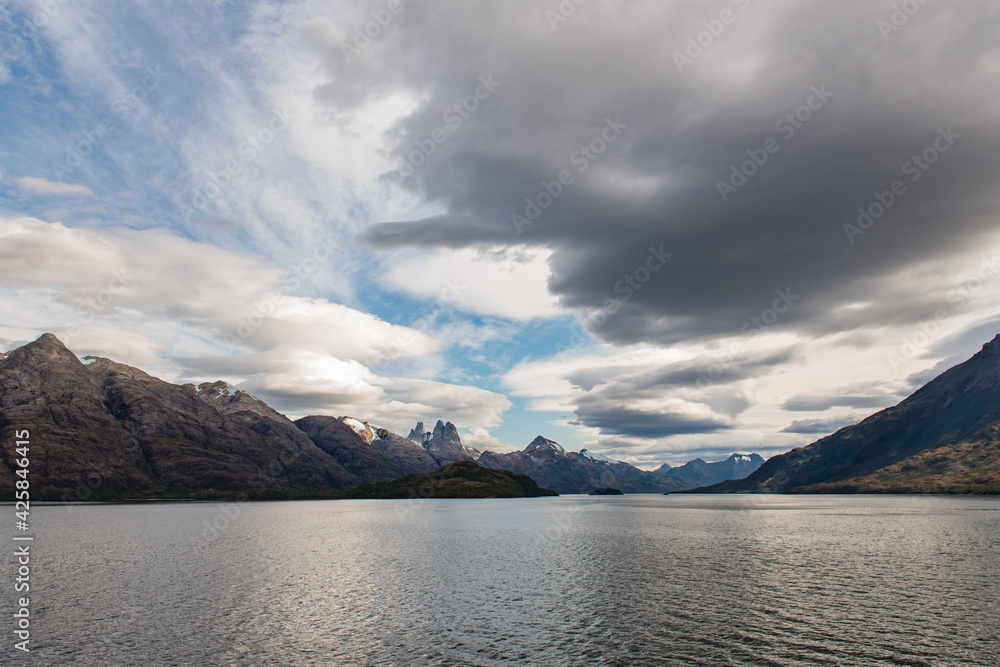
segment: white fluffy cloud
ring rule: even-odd
[[[349,414],[397,428],[436,415],[462,426],[489,427],[501,423],[499,415],[511,405],[504,396],[481,389],[430,381],[381,377],[367,366],[387,359],[425,356],[435,352],[439,345],[425,333],[385,322],[372,315],[320,298],[288,294],[294,280],[268,263],[159,230],[110,229],[101,231],[71,228],[33,218],[0,218],[0,312],[5,323],[0,333],[12,345],[52,330],[77,354],[105,356],[144,368],[172,381],[229,379],[295,416],[312,413]]]
[[[542,317],[553,317],[561,314],[556,298],[549,293],[547,287],[550,270],[548,263],[550,253],[538,250],[481,248],[473,249],[428,251],[393,262],[385,278],[387,286],[422,298],[439,299],[467,312],[524,320]]]

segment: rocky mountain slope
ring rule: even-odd
[[[723,481],[744,479],[758,469],[765,461],[759,454],[734,454],[724,461],[708,463],[699,458],[689,462],[683,466],[671,467],[665,464],[650,474],[675,481],[679,486],[688,489],[719,483]]]
[[[504,454],[482,452],[463,444],[453,423],[438,421],[429,433],[420,422],[406,438],[351,417],[311,416],[293,422],[258,399],[221,381],[183,386],[169,384],[138,369],[103,358],[79,359],[54,336],[46,333],[36,341],[0,356],[0,429],[32,431],[31,462],[33,499],[80,500],[169,497],[229,497],[242,492],[258,497],[298,497],[429,472],[459,461],[479,461],[483,467],[530,475],[547,487],[568,493],[587,493],[599,487],[617,487],[629,492],[659,492],[691,487],[710,478],[715,465],[698,461],[680,468],[663,467],[653,474],[588,452],[568,453],[556,442],[539,437],[523,451]],[[0,495],[13,497],[12,450],[0,451]],[[699,470],[683,472],[697,463]]]
[[[457,428],[450,422],[445,423],[440,420],[436,423],[433,432],[425,432],[423,422],[418,422],[415,428],[411,430],[408,439],[422,446],[440,466],[463,460],[477,460],[481,453],[476,449],[462,444]]]
[[[310,416],[298,420],[293,423],[320,448],[347,470],[365,482],[397,479],[414,472],[384,454],[367,442],[367,435],[340,419],[327,416]]]
[[[543,486],[565,494],[588,493],[598,488],[608,487],[620,489],[627,493],[662,493],[694,488],[704,484],[706,479],[715,482],[735,478],[729,475],[750,474],[764,460],[758,455],[734,455],[724,462],[707,464],[699,459],[676,469],[666,465],[653,472],[644,471],[624,462],[612,460],[586,451],[568,452],[554,441],[539,436],[522,451],[502,454],[486,451],[479,457],[478,463],[485,467],[509,470],[530,476]]]
[[[276,412],[272,415],[255,404],[252,409],[241,409],[242,397],[200,396],[193,386],[174,386],[133,368],[104,359],[88,359],[85,365],[50,333],[10,353],[0,364],[0,431],[28,428],[32,433],[31,468],[34,499],[86,499],[159,496],[209,490],[224,491],[255,489],[296,490],[349,487],[362,483]],[[9,495],[12,487],[11,452],[0,454],[0,492]]]
[[[371,444],[376,449],[405,468],[411,474],[433,471],[439,469],[440,465],[424,447],[408,439],[380,427],[377,431],[378,437]]]
[[[946,371],[899,404],[881,411],[859,423],[842,429],[810,445],[770,459],[753,474],[741,481],[727,482],[698,490],[713,493],[754,492],[834,493],[919,492],[942,492],[965,493],[1000,492],[1000,335],[969,360]]]

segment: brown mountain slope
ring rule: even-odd
[[[193,387],[172,385],[133,368],[103,358],[84,365],[54,336],[48,334],[12,352],[0,364],[0,427],[5,432],[26,428],[31,431],[30,459],[33,499],[74,500],[149,497],[211,491],[273,490],[282,492],[356,486],[360,481],[291,425],[259,411],[236,409],[229,416],[199,397]],[[11,498],[13,451],[6,447],[0,455],[0,492]]]
[[[9,353],[0,363],[0,431],[7,440],[15,431],[26,430],[30,431],[29,468],[32,499],[91,498],[98,489],[109,495],[147,495],[163,491],[165,486],[150,466],[138,442],[106,408],[107,397],[93,374],[53,335],[45,334],[36,341]],[[3,447],[0,453],[0,492],[3,498],[12,498],[14,479],[12,464],[14,453],[10,447]]]
[[[349,426],[337,418],[326,416],[311,416],[296,420],[295,425],[311,439],[318,447],[338,461],[342,466],[364,482],[370,482],[397,479],[411,472],[375,448]]]
[[[370,443],[373,447],[401,465],[407,470],[407,474],[417,474],[437,470],[441,467],[437,462],[423,447],[408,439],[380,427],[377,431],[378,438]]]
[[[963,493],[1000,494],[1000,433],[994,438],[972,442],[962,442],[925,451],[868,475],[841,482],[819,484],[796,488],[797,493]]]
[[[810,445],[772,458],[746,479],[703,488],[695,491],[707,493],[790,492],[936,492],[971,493],[996,492],[1000,483],[1000,343],[999,335],[969,360],[946,371],[899,404],[875,414],[856,425],[847,427]]]

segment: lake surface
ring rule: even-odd
[[[989,498],[834,496],[634,496],[593,498],[585,496],[514,500],[323,501],[288,503],[33,507],[32,655],[20,657],[10,647],[10,593],[5,593],[2,663],[40,665],[195,665],[380,665],[1000,665],[1000,500]]]

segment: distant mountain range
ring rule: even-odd
[[[480,466],[527,475],[542,487],[564,493],[587,493],[599,487],[615,487],[627,492],[671,492],[748,475],[764,461],[757,455],[735,455],[720,463],[708,464],[700,460],[675,468],[665,465],[652,473],[587,452],[567,452],[553,441],[538,437],[524,451],[501,454],[479,451],[463,444],[453,423],[439,421],[429,433],[419,422],[406,438],[351,417],[309,416],[293,422],[252,395],[219,382],[180,386],[164,382],[140,370],[102,358],[88,357],[81,361],[50,333],[33,342],[0,356],[0,433],[28,428],[32,433],[30,457],[33,499],[82,500],[170,497],[230,497],[238,492],[261,497],[287,497],[390,481],[434,471],[461,460],[477,461]],[[13,499],[13,451],[6,446],[0,454],[0,495]]]
[[[844,428],[810,445],[770,459],[754,473],[742,480],[725,482],[697,490],[706,493],[765,492],[822,493],[1000,493],[1000,335],[969,360],[946,371],[899,404],[876,413],[858,424]]]
[[[539,436],[522,451],[500,454],[488,451],[481,454],[477,461],[481,466],[508,470],[527,475],[544,487],[563,493],[588,493],[597,488],[616,488],[628,493],[659,493],[690,489],[724,480],[744,477],[755,471],[765,460],[757,454],[746,455],[734,454],[725,461],[710,464],[698,459],[676,468],[665,465],[652,472],[644,471],[627,463],[593,455],[585,450],[578,452],[568,452],[554,441]]]

